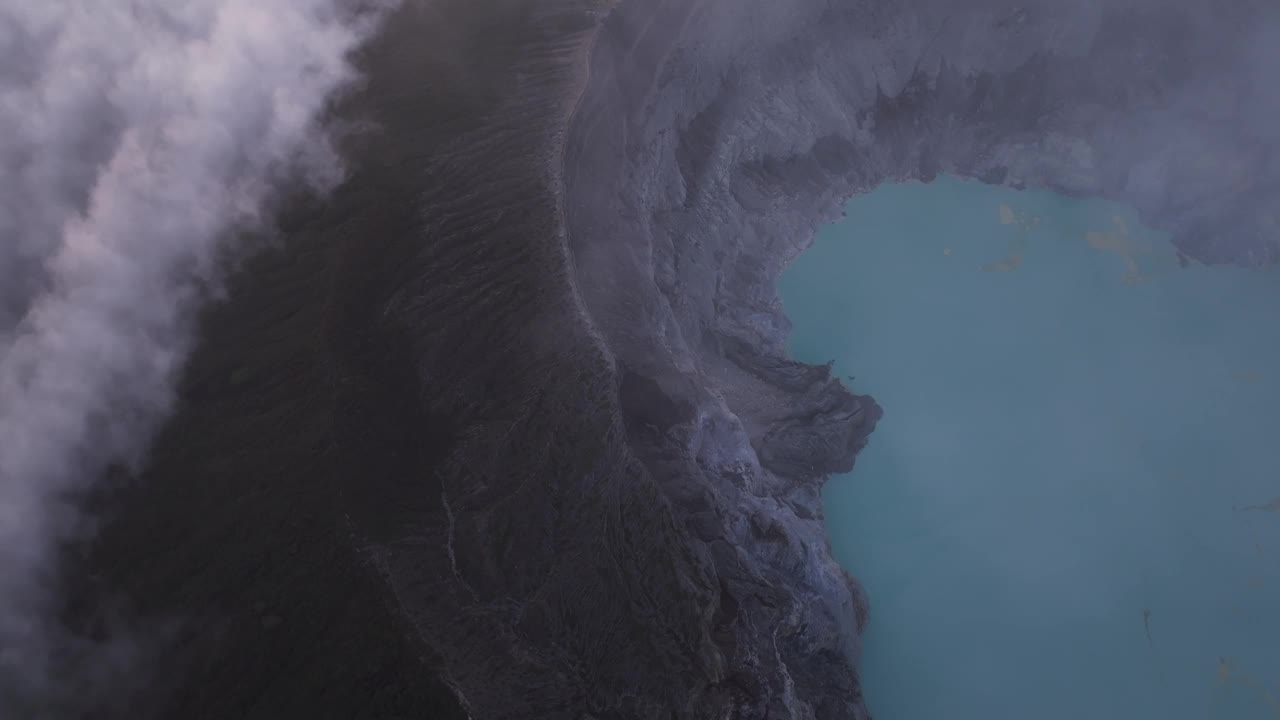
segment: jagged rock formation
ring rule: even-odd
[[[613,7],[591,0],[409,0],[362,60],[371,81],[340,113],[361,127],[346,143],[354,175],[329,203],[299,210],[282,252],[249,267],[230,303],[214,312],[185,390],[185,408],[161,442],[154,465],[106,536],[95,562],[146,611],[210,617],[220,636],[195,631],[178,689],[153,701],[174,717],[279,717],[305,707],[311,717],[634,718],[867,718],[853,659],[868,605],[856,583],[829,557],[818,496],[825,476],[849,469],[881,412],[870,398],[852,396],[827,370],[790,361],[773,279],[848,196],[886,181],[949,174],[1130,200],[1155,224],[1173,229],[1186,255],[1205,261],[1266,262],[1278,257],[1273,203],[1280,191],[1274,90],[1264,84],[1276,14],[1261,3],[1088,3],[920,0],[624,0]],[[185,579],[196,566],[221,579],[216,599]]]

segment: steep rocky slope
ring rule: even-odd
[[[1276,258],[1276,93],[1265,81],[1276,16],[1261,3],[1084,3],[922,0],[625,0],[614,6],[588,0],[409,0],[362,59],[370,84],[344,108],[353,175],[332,200],[288,215],[283,248],[247,268],[230,302],[212,312],[184,392],[184,409],[161,441],[151,471],[128,495],[91,561],[146,614],[201,618],[153,704],[170,717],[278,717],[304,709],[310,717],[637,718],[867,718],[855,669],[858,627],[869,617],[861,589],[830,557],[821,522],[820,485],[829,473],[849,470],[881,412],[870,398],[853,396],[824,369],[789,360],[773,279],[848,196],[885,181],[949,174],[1126,199],[1174,233],[1187,256],[1205,261],[1262,262]]]

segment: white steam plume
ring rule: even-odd
[[[266,189],[286,173],[302,169],[319,182],[335,182],[339,164],[316,123],[330,96],[353,77],[346,56],[370,29],[370,15],[357,23],[332,0],[0,0],[0,709],[8,695],[48,692],[50,655],[56,650],[52,573],[57,549],[80,524],[73,499],[109,462],[136,461],[171,404],[174,378],[192,342],[192,311],[215,276],[231,231],[257,219]]]

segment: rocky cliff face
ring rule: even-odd
[[[334,687],[345,660],[364,663],[380,688],[441,684],[429,702],[408,690],[374,709],[340,701],[364,685],[340,684],[318,708],[369,718],[432,712],[487,719],[866,718],[854,659],[868,601],[829,555],[818,494],[827,474],[849,470],[881,412],[872,399],[852,395],[825,369],[791,361],[773,280],[849,196],[885,181],[959,174],[992,182],[1109,196],[1134,203],[1154,224],[1172,228],[1186,256],[1208,262],[1268,263],[1277,257],[1277,92],[1266,83],[1277,16],[1262,3],[1050,2],[915,0],[564,0],[409,0],[362,59],[370,84],[340,112],[358,131],[346,144],[354,174],[334,198],[288,232],[285,259],[245,275],[248,287],[305,288],[274,299],[274,319],[257,321],[250,291],[217,312],[185,392],[186,408],[162,442],[148,485],[180,488],[190,466],[211,477],[198,501],[174,489],[165,524],[138,517],[107,534],[107,561],[126,564],[116,580],[158,608],[190,610],[193,592],[164,594],[165,580],[209,560],[187,532],[226,516],[240,546],[272,547],[261,576],[237,578],[228,598],[260,597],[331,620],[308,624],[285,617],[271,645],[253,646],[259,606],[230,599],[209,610],[238,640],[205,639],[200,662],[170,705],[191,718],[298,709],[320,696],[299,680],[235,703],[237,658],[262,651],[291,668],[288,649],[319,633],[316,686]],[[218,356],[257,346],[248,392],[220,385]],[[384,657],[362,638],[365,626],[412,639]],[[174,548],[144,576],[129,562],[156,545]],[[386,590],[376,609],[346,587]],[[290,342],[252,339],[250,325]],[[271,467],[272,483],[250,481]]]

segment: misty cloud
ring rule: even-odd
[[[136,462],[173,401],[172,384],[193,341],[192,312],[212,285],[234,230],[258,221],[264,195],[273,183],[298,170],[322,188],[338,180],[339,165],[316,122],[330,96],[353,78],[345,56],[370,29],[371,16],[354,23],[333,0],[135,0],[0,1],[0,326],[0,708],[7,695],[43,692],[55,636],[50,613],[54,553],[80,526],[74,498],[110,462]]]

